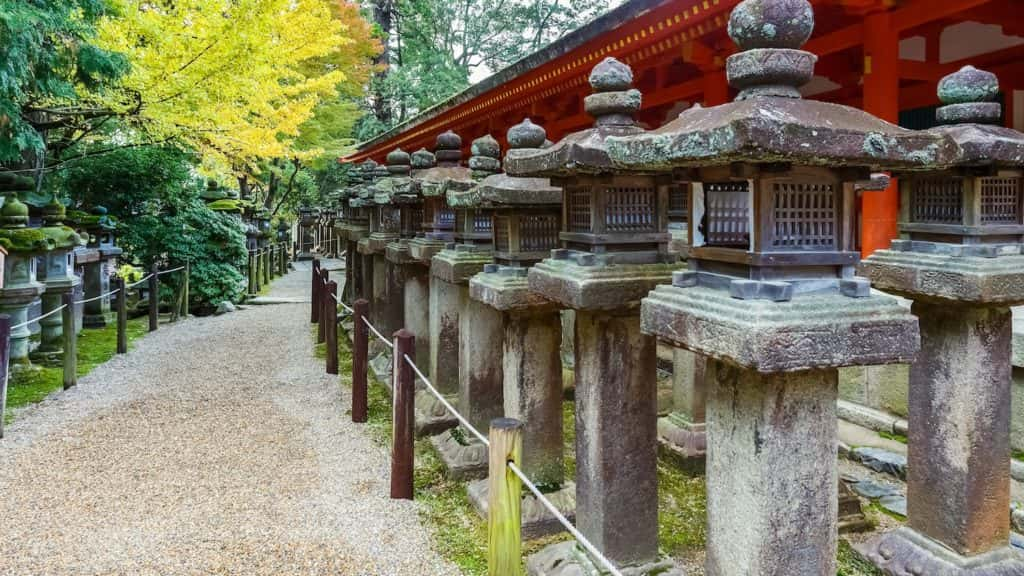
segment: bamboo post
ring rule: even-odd
[[[0,439],[4,438],[4,417],[6,412],[6,408],[9,368],[10,328],[11,324],[9,315],[3,314],[0,317]]]
[[[337,284],[333,281],[329,281],[326,287],[325,310],[327,314],[326,321],[326,349],[327,354],[326,363],[326,373],[335,375],[338,375],[338,337],[337,306],[333,297],[337,297]]]
[[[153,263],[150,270],[151,275],[148,281],[149,293],[149,331],[152,332],[158,330],[159,316],[159,278],[158,274],[159,270],[158,264]]]
[[[183,291],[181,306],[181,316],[187,319],[189,312],[190,284],[190,262],[186,260],[183,275],[182,293]]]
[[[393,370],[393,424],[391,482],[391,499],[413,499],[413,479],[415,428],[414,402],[415,384],[415,376],[413,370],[404,359],[405,355],[411,358],[415,358],[415,336],[406,329],[399,329],[393,336],[394,347]]]
[[[117,308],[117,339],[116,350],[117,354],[123,354],[127,353],[127,337],[126,333],[127,317],[127,301],[128,295],[127,290],[127,282],[122,278],[119,277],[114,280],[118,293],[116,302]]]
[[[75,312],[73,294],[69,292],[62,295],[62,303],[64,307],[62,311],[63,353],[63,388],[67,390],[77,384],[77,332],[75,328]]]
[[[311,291],[311,323],[318,323],[319,315],[319,297],[320,275],[320,259],[313,259],[312,264]]]
[[[328,319],[326,311],[328,307],[328,297],[326,288],[330,279],[330,275],[328,269],[321,269],[321,280],[319,288],[319,306],[320,304],[319,320],[317,330],[317,343],[320,344],[326,342],[326,324]]]
[[[369,302],[364,299],[357,299],[354,304],[352,380],[352,421],[356,423],[363,423],[367,422],[368,400],[368,385],[367,381],[368,361],[368,344],[369,330],[365,323],[369,315]]]
[[[488,576],[516,576],[520,575],[521,551],[521,481],[508,466],[509,461],[520,465],[522,449],[522,423],[515,419],[499,418],[491,422],[489,434],[488,517]]]

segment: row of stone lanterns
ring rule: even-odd
[[[835,574],[837,537],[836,402],[839,367],[915,361],[911,371],[909,526],[864,547],[869,557],[890,575],[1020,574],[1024,560],[1008,547],[1010,306],[1024,301],[1024,220],[1022,194],[1024,134],[988,124],[1000,118],[995,77],[968,68],[940,84],[942,129],[904,130],[854,108],[802,99],[798,89],[812,78],[816,56],[800,49],[813,30],[813,10],[805,0],[745,0],[732,13],[728,32],[740,49],[726,64],[737,101],[709,108],[694,107],[658,130],[644,132],[632,118],[642,102],[628,67],[610,58],[595,67],[585,105],[596,125],[548,147],[542,129],[527,122],[511,129],[503,175],[496,142],[488,136],[473,142],[469,168],[461,166],[461,140],[451,132],[438,136],[435,165],[397,150],[388,157],[389,190],[408,190],[379,200],[368,233],[389,234],[388,261],[412,271],[383,273],[368,243],[350,264],[353,296],[371,298],[375,324],[384,328],[416,327],[419,363],[427,358],[431,380],[479,430],[500,414],[525,420],[524,467],[540,483],[572,493],[561,463],[561,385],[559,309],[575,310],[576,444],[575,514],[580,531],[615,563],[641,573],[671,573],[676,569],[658,555],[657,518],[655,342],[677,346],[704,392],[686,398],[691,418],[680,422],[679,442],[695,453],[707,446],[708,520],[707,574]],[[860,264],[855,244],[856,196],[877,169],[900,175],[904,239]],[[527,561],[530,574],[592,573],[592,563],[573,542],[551,546]],[[484,449],[459,430],[434,437],[450,469],[469,478],[480,474]],[[455,424],[425,393],[417,395],[419,431],[436,434]],[[856,275],[858,264],[876,286],[915,299],[912,313]],[[403,229],[403,207],[423,203],[421,230]],[[524,531],[544,532],[551,519],[525,511]],[[428,340],[422,332],[425,283],[429,284]],[[366,201],[355,186],[347,194],[352,212]],[[685,243],[678,238],[682,216],[689,216]],[[690,260],[685,268],[676,260],[682,243]],[[362,234],[349,214],[349,239]],[[485,487],[474,483],[470,495],[479,502]],[[380,167],[364,165],[363,177],[376,177]],[[571,511],[573,498],[553,497]],[[386,315],[401,302],[402,318]]]

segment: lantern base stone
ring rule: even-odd
[[[561,257],[565,251],[555,251],[559,257],[544,260],[531,268],[528,277],[529,289],[564,307],[580,310],[621,310],[625,307],[638,305],[639,301],[658,285],[671,283],[673,272],[686,266],[678,263],[632,264],[602,264],[593,258],[585,258],[593,254],[585,254],[574,260]]]
[[[437,451],[445,467],[447,477],[456,480],[473,480],[486,477],[488,472],[488,448],[470,433],[460,428],[455,428],[444,433],[436,435],[431,438],[431,443]]]
[[[483,270],[484,266],[491,263],[493,258],[493,251],[489,249],[481,249],[471,245],[457,245],[453,248],[444,249],[432,259],[431,270],[432,276],[449,283],[456,284],[465,284],[475,275]]]
[[[1012,305],[1024,302],[1024,254],[1020,253],[1022,245],[1012,245],[1018,252],[994,250],[991,257],[972,255],[969,249],[963,257],[956,250],[970,246],[950,245],[952,252],[926,251],[917,249],[877,251],[861,263],[861,273],[869,277],[876,288],[921,300],[968,302],[975,304],[993,304]],[[894,247],[903,247],[908,244],[915,248],[927,243],[894,243]]]
[[[557,309],[554,304],[539,294],[530,290],[527,275],[528,269],[520,267],[499,267],[495,265],[489,265],[484,271],[474,276],[470,281],[470,295],[472,299],[479,301],[501,311]]]
[[[879,537],[858,547],[858,551],[888,576],[1017,576],[1024,573],[1024,553],[1009,546],[971,557],[964,557],[907,527],[903,527]]]
[[[409,250],[412,257],[419,260],[429,266],[433,257],[445,249],[450,240],[443,239],[437,239],[426,237],[419,237],[409,241]]]
[[[566,531],[562,525],[533,494],[524,488],[521,504],[521,535],[523,540],[529,540],[560,533]],[[575,496],[576,488],[574,483],[569,482],[550,492],[544,492],[545,496],[563,516],[571,522],[575,522]],[[485,478],[470,483],[467,488],[468,497],[478,514],[486,520],[488,516],[489,500],[489,481]]]
[[[574,542],[563,542],[548,546],[526,559],[526,571],[529,576],[565,576],[596,575],[606,573],[597,562],[591,559],[584,549]],[[630,566],[618,566],[623,576],[683,576],[684,572],[669,559],[663,559],[653,562]]]

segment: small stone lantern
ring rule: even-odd
[[[475,384],[469,397],[480,419],[504,415],[524,421],[522,469],[537,485],[546,487],[546,496],[569,518],[574,514],[575,484],[566,481],[563,461],[561,327],[559,308],[528,288],[527,269],[558,247],[562,194],[544,178],[527,178],[494,173],[466,192],[449,192],[449,202],[457,207],[493,210],[493,241],[495,260],[470,280],[470,301],[462,317],[462,334],[469,336],[459,350]],[[528,538],[561,531],[561,527],[531,494],[523,498],[522,531]],[[527,119],[508,130],[509,156],[538,151],[545,143],[545,131]],[[479,511],[484,512],[489,482],[485,479],[472,483],[467,491]],[[490,380],[488,367],[501,365],[501,380]]]
[[[447,131],[437,136],[435,147],[436,154],[431,154],[423,149],[412,154],[415,172],[413,178],[423,197],[423,216],[422,235],[416,238],[410,245],[411,255],[429,264],[432,258],[454,240],[455,212],[447,203],[444,185],[450,179],[465,179],[469,177],[470,170],[460,165],[462,155],[461,148],[462,140],[455,132]]]
[[[5,186],[4,203],[0,211],[0,243],[7,252],[4,262],[4,284],[0,292],[0,312],[9,314],[12,327],[28,321],[28,307],[43,293],[45,286],[37,280],[37,255],[43,253],[48,247],[45,237],[40,230],[27,228],[29,220],[29,209],[17,196],[18,192],[26,192],[34,189],[34,179],[15,176],[0,181]],[[31,366],[29,355],[29,339],[31,335],[28,325],[12,330],[10,337],[10,364],[13,371]]]
[[[369,248],[368,241],[371,217],[377,206],[373,201],[372,184],[376,177],[377,163],[371,160],[366,160],[359,166],[359,181],[350,191],[349,206],[351,210],[349,233],[349,244],[351,249],[354,243],[357,264],[354,271],[354,293],[356,298],[364,298],[372,302],[373,294],[373,255],[365,253]]]
[[[816,56],[799,49],[813,32],[814,14],[807,0],[744,0],[732,11],[728,32],[741,50],[726,61],[729,83],[740,92],[733,103],[684,111],[677,119],[649,133],[608,139],[608,150],[615,164],[629,169],[658,171],[690,186],[689,271],[676,273],[671,286],[660,286],[642,301],[642,331],[707,357],[706,376],[708,522],[707,573],[718,576],[760,574],[834,574],[836,570],[838,481],[836,469],[838,367],[906,362],[913,358],[919,346],[917,320],[892,298],[871,293],[867,280],[853,276],[856,264],[854,203],[858,184],[870,178],[870,169],[922,169],[942,151],[941,138],[905,130],[850,107],[801,99],[798,88],[812,79]]]
[[[932,162],[928,172],[898,173],[902,208],[899,239],[887,250],[877,251],[863,262],[863,271],[877,288],[913,299],[912,312],[920,318],[922,350],[910,368],[908,466],[908,526],[883,535],[862,548],[866,555],[887,574],[990,576],[1024,574],[1024,553],[1009,546],[1012,307],[1024,302],[1024,133],[1000,126],[1001,106],[994,101],[1000,89],[996,75],[967,67],[939,82],[937,120],[946,124],[929,131],[950,141],[950,157]]]
[[[63,295],[71,292],[82,282],[74,273],[74,258],[73,251],[77,246],[86,244],[82,238],[72,229],[64,225],[65,207],[55,197],[43,210],[43,227],[38,230],[46,237],[48,249],[39,256],[43,266],[38,278],[45,284],[45,291],[42,296],[42,304],[41,313],[44,315],[59,308],[62,304]],[[55,313],[39,321],[41,331],[39,347],[33,352],[33,360],[52,364],[60,362],[63,351],[63,330],[76,327],[64,327],[62,314]]]
[[[400,224],[400,208],[390,201],[390,194],[378,194],[378,186],[385,185],[390,180],[388,166],[374,165],[370,178],[362,193],[369,204],[369,235],[359,243],[358,250],[363,255],[364,271],[371,287],[370,296],[371,320],[376,327],[386,334],[390,334],[400,327],[393,324],[394,317],[388,315],[392,311],[387,282],[387,263],[385,255],[386,245],[399,238]],[[408,162],[406,154],[406,167]]]
[[[97,205],[84,225],[85,230],[89,236],[88,247],[98,253],[98,259],[85,264],[83,282],[85,286],[84,295],[86,299],[96,298],[110,291],[110,278],[115,273],[117,257],[123,253],[122,249],[116,245],[116,223],[107,213],[107,208]],[[89,328],[103,328],[111,321],[111,297],[107,296],[87,302],[83,306],[83,325]]]
[[[584,100],[585,111],[595,118],[595,127],[569,135],[548,148],[508,155],[505,172],[517,176],[547,177],[564,191],[559,238],[563,247],[528,270],[529,289],[562,307],[575,310],[577,503],[577,527],[607,558],[640,574],[678,574],[671,561],[658,556],[656,420],[656,341],[640,331],[639,300],[657,285],[670,283],[672,272],[678,268],[677,255],[669,252],[667,207],[670,177],[616,169],[607,154],[606,138],[641,133],[633,117],[640,107],[641,94],[632,87],[632,71],[624,64],[609,57],[593,68],[589,80],[595,92]],[[590,559],[571,542],[552,545],[526,561],[530,574],[597,573]]]
[[[312,260],[314,256],[313,252],[315,244],[314,230],[317,222],[318,215],[318,211],[314,208],[307,206],[299,207],[298,253],[295,259],[300,260]]]

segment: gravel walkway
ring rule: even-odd
[[[430,549],[428,530],[419,522],[415,503],[388,500],[388,452],[347,419],[348,392],[323,373],[322,361],[313,358],[307,304],[278,304],[165,326],[143,339],[129,355],[112,360],[81,380],[78,387],[21,412],[0,443],[0,575],[205,574],[455,575],[460,572]],[[308,267],[275,282],[272,297],[307,298]]]

